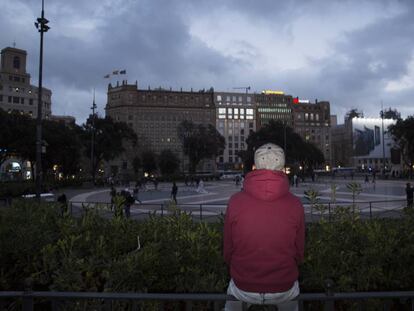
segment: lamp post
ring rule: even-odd
[[[385,178],[386,170],[385,153],[385,147],[384,130],[384,115],[383,104],[381,100],[381,112],[382,130],[382,147],[383,165],[383,170],[382,174],[383,178]]]
[[[36,132],[36,198],[40,199],[42,180],[42,165],[41,161],[42,145],[42,78],[43,56],[43,34],[51,28],[47,25],[49,21],[44,17],[44,0],[42,0],[42,6],[41,17],[37,18],[37,22],[33,23],[40,33],[40,45],[39,68],[38,93],[37,113]]]
[[[91,108],[92,110],[92,120],[91,127],[92,131],[91,136],[91,168],[92,180],[94,186],[95,184],[95,167],[94,155],[95,135],[95,110],[97,107],[95,103],[95,90],[94,88],[93,100],[93,104]]]

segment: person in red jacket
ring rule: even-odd
[[[226,213],[224,227],[224,259],[229,268],[231,279],[226,293],[235,297],[240,301],[226,301],[225,310],[242,310],[242,301],[251,304],[258,304],[277,305],[279,311],[285,311],[298,310],[298,303],[293,299],[299,295],[298,273],[298,265],[303,261],[304,255],[305,230],[304,209],[300,199],[289,192],[289,180],[283,171],[285,163],[285,157],[283,149],[276,145],[268,143],[257,149],[254,156],[256,170],[246,174],[243,190],[235,194],[230,198]]]

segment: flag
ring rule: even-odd
[[[108,74],[104,76],[105,79],[110,77],[110,74]]]
[[[126,74],[126,70],[125,69],[120,71],[119,70],[119,74]]]
[[[119,71],[120,70],[116,70],[111,73],[114,75],[118,75]]]

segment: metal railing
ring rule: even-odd
[[[404,209],[407,205],[405,200],[379,200],[375,201],[358,201],[352,202],[348,201],[326,202],[316,204],[304,203],[306,217],[308,222],[316,221],[322,218],[332,221],[335,211],[339,207],[350,206],[354,206],[356,211],[359,213],[361,219],[388,218],[397,218],[402,216]],[[225,215],[227,204],[178,204],[175,209],[170,206],[169,202],[155,204],[151,203],[134,204],[131,208],[131,217],[135,219],[145,218],[151,215],[161,216],[161,217],[172,214],[175,210],[179,210],[191,214],[194,219],[201,220],[217,220]],[[106,202],[70,202],[68,207],[69,211],[72,215],[79,215],[90,209],[96,209],[109,217],[114,214],[114,205]]]
[[[56,311],[72,309],[70,303],[76,302],[78,308],[80,302],[84,302],[83,309],[90,310],[97,310],[110,311],[117,310],[117,303],[124,303],[131,307],[128,310],[142,310],[142,304],[149,301],[158,302],[158,310],[164,310],[164,303],[169,302],[181,302],[185,307],[185,311],[197,310],[196,302],[209,302],[208,310],[222,310],[225,301],[237,301],[234,297],[225,294],[205,293],[120,293],[98,292],[65,292],[43,291],[4,291],[0,292],[0,310],[7,310],[11,305],[14,310],[33,311],[35,306],[42,305],[42,309]],[[328,290],[326,293],[308,293],[300,294],[296,299],[298,302],[299,310],[306,310],[306,305],[310,303],[316,303],[320,310],[333,311],[337,303],[343,303],[354,304],[358,310],[364,310],[374,299],[377,307],[379,305],[381,310],[390,310],[397,305],[398,310],[414,310],[414,291],[374,292],[334,293]],[[87,301],[94,303],[90,305],[91,309],[85,308]],[[242,305],[243,310],[248,310],[248,305],[244,302]]]

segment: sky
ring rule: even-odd
[[[397,109],[405,117],[414,114],[414,36],[414,1],[404,0],[155,0],[45,0],[45,14],[51,28],[44,36],[43,85],[52,90],[52,113],[58,115],[71,115],[76,117],[78,124],[82,124],[91,112],[94,88],[99,115],[105,116],[107,84],[127,79],[129,83],[137,82],[140,89],[161,87],[176,90],[198,90],[213,87],[217,91],[244,91],[233,88],[251,86],[251,92],[260,93],[263,89],[279,90],[302,99],[331,101],[331,114],[338,115],[338,123],[342,123],[347,111],[356,107],[367,117],[378,117],[381,107]],[[37,85],[40,37],[33,23],[41,13],[41,0],[0,0],[0,49],[13,45],[28,52],[27,71],[31,74],[32,84]],[[109,79],[103,78],[107,74],[126,69],[127,75],[111,75]]]

